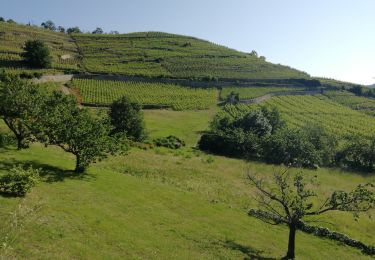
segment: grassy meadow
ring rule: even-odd
[[[24,199],[0,197],[2,207],[0,211],[3,220],[0,225],[2,246],[1,253],[4,258],[48,259],[52,258],[117,259],[125,258],[140,259],[148,258],[207,259],[278,258],[285,254],[287,242],[287,228],[282,226],[270,226],[246,214],[248,209],[256,205],[253,197],[255,193],[245,180],[246,171],[256,172],[267,178],[281,167],[205,154],[193,149],[200,131],[205,130],[214,110],[194,111],[145,110],[146,127],[152,137],[174,134],[185,138],[188,147],[178,151],[157,148],[148,150],[132,149],[128,155],[109,158],[91,166],[85,175],[74,175],[71,171],[74,167],[74,158],[55,147],[44,147],[36,143],[28,150],[18,151],[13,147],[0,149],[0,173],[4,173],[15,164],[30,164],[43,170],[43,180]],[[297,237],[297,255],[299,259],[368,259],[361,252],[329,240],[308,235],[298,232]],[[375,244],[371,231],[375,229],[375,222],[364,215],[356,223],[349,213],[334,213],[321,218],[330,229],[340,231],[369,244]],[[320,182],[318,186],[319,194],[324,195],[335,189],[350,189],[360,183],[374,181],[374,177],[332,169],[321,169],[316,171],[302,170],[309,175],[318,174]]]

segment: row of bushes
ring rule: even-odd
[[[232,113],[234,112],[225,109],[215,116],[207,133],[203,134],[199,142],[199,148],[217,154],[248,159],[260,159],[269,163],[289,165],[299,167],[316,168],[322,166],[331,166],[336,165],[354,168],[369,171],[374,171],[375,161],[375,140],[368,140],[354,136],[348,140],[344,146],[339,148],[337,138],[326,131],[322,126],[316,125],[308,125],[298,129],[286,127],[285,123],[281,119],[278,110],[274,108],[270,110],[265,107],[243,112]]]

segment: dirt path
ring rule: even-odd
[[[71,93],[69,89],[69,88],[64,85],[62,85],[61,88],[62,92],[67,95],[70,95]]]

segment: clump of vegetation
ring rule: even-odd
[[[13,135],[5,133],[0,133],[0,148],[3,147],[5,147],[11,145],[17,144],[17,141]]]
[[[135,141],[140,141],[144,140],[147,136],[145,131],[145,127],[144,118],[141,105],[137,103],[130,101],[125,95],[119,99],[113,102],[109,110],[109,117],[113,128],[111,131],[111,135],[118,135],[118,134],[126,136],[129,139]]]
[[[32,67],[43,68],[50,68],[52,64],[52,59],[49,48],[48,47],[43,41],[39,40],[30,40],[25,43],[23,56],[28,65]]]
[[[248,181],[259,191],[258,196],[259,208],[250,210],[249,215],[253,216],[269,224],[277,225],[284,224],[289,227],[289,237],[287,253],[285,259],[295,259],[295,244],[296,232],[300,227],[304,225],[303,219],[309,216],[316,216],[331,211],[341,211],[352,212],[355,218],[358,218],[360,212],[367,212],[375,207],[375,193],[371,184],[359,185],[351,192],[339,191],[335,191],[317,207],[315,198],[318,196],[310,186],[315,182],[311,179],[305,182],[302,172],[293,176],[287,170],[274,174],[274,179],[270,182],[259,178],[252,174],[248,174]]]
[[[154,140],[154,144],[159,147],[164,147],[172,149],[179,149],[185,146],[185,142],[179,138],[173,135],[172,135],[165,137],[161,137]]]
[[[337,143],[336,139],[332,135],[328,133],[320,126],[309,125],[297,130],[287,128],[284,121],[281,119],[279,111],[275,108],[270,110],[263,106],[262,108],[234,113],[225,110],[216,115],[210,126],[210,131],[202,136],[199,142],[200,149],[223,155],[226,155],[248,159],[253,158],[259,158],[271,163],[291,165],[301,167],[315,168],[319,166],[327,165],[331,165],[334,161]]]
[[[31,168],[31,166],[27,168],[20,166],[16,166],[10,170],[10,172],[0,177],[0,191],[3,193],[8,194],[12,196],[25,196],[31,189],[31,188],[35,186],[39,178],[40,170]]]

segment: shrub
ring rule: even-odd
[[[0,147],[4,147],[10,145],[16,145],[17,143],[16,138],[12,135],[10,134],[0,133]]]
[[[27,192],[29,192],[31,188],[35,186],[38,181],[40,171],[31,167],[25,168],[21,166],[17,166],[12,168],[9,173],[0,177],[0,189],[3,193],[8,194],[14,196],[25,196]]]
[[[185,147],[185,142],[176,136],[170,135],[170,136],[158,138],[154,140],[154,144],[159,147],[166,147],[172,149],[178,149],[183,147],[184,145]]]
[[[40,40],[30,40],[25,43],[23,56],[28,64],[33,67],[43,68],[47,68],[51,67],[52,62],[52,58],[50,54],[50,50],[44,42]]]

